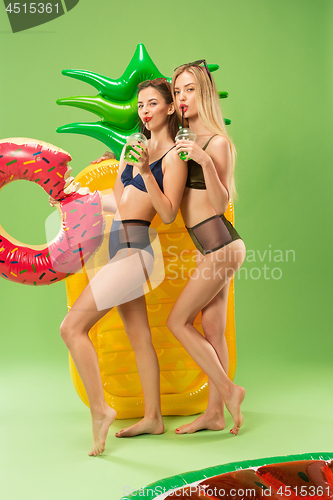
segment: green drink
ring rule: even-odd
[[[177,134],[175,140],[177,144],[177,141],[185,139],[185,140],[196,141],[197,137],[193,131],[191,129],[187,128],[181,128]],[[188,153],[183,151],[178,153],[181,160],[185,161],[188,157]]]
[[[188,155],[188,153],[186,152],[180,152],[179,155],[180,159],[184,161],[185,161]]]
[[[135,133],[133,134],[132,134],[128,137],[125,149],[124,160],[128,162],[134,163],[138,163],[139,160],[132,154],[132,151],[137,152],[134,148],[134,146],[139,147],[142,151],[143,149],[142,145],[148,146],[148,142],[146,136],[140,133]]]
[[[130,153],[133,151],[138,152],[133,149],[133,145],[129,144],[127,144],[125,149],[125,153],[124,157],[125,161],[129,162],[133,162],[138,163],[139,160]],[[136,144],[136,146],[143,150],[143,148],[138,144]]]

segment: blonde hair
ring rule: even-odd
[[[197,65],[186,64],[177,68],[173,74],[171,86],[173,96],[175,101],[174,93],[175,81],[180,74],[186,71],[192,74],[195,78],[198,115],[204,126],[216,134],[221,135],[227,139],[230,147],[231,157],[231,170],[229,182],[230,184],[230,199],[234,201],[237,197],[234,176],[234,171],[236,156],[236,149],[226,130],[225,124],[220,106],[218,93],[214,81],[210,79],[205,67]]]

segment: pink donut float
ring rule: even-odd
[[[66,152],[50,144],[32,139],[14,138],[0,140],[0,190],[7,184],[16,180],[23,179],[37,184],[42,187],[47,194],[60,201],[57,207],[61,220],[61,229],[54,240],[44,245],[34,246],[27,246],[14,239],[0,226],[0,276],[13,282],[32,285],[47,285],[63,279],[81,269],[102,243],[104,228],[104,219],[102,209],[101,195],[97,190],[92,194],[88,188],[82,188],[70,175],[72,169],[68,166],[71,156]]]

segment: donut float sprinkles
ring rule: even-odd
[[[70,175],[72,168],[68,166],[71,156],[65,151],[50,144],[32,139],[16,138],[0,140],[0,191],[7,184],[16,180],[23,179],[37,184],[43,188],[46,193],[59,201],[57,207],[61,221],[61,229],[54,240],[44,245],[32,246],[27,246],[14,239],[0,226],[0,276],[14,282],[30,285],[47,285],[64,279],[68,276],[80,270],[88,259],[92,256],[102,243],[104,230],[104,219],[102,209],[101,194],[97,191],[91,193],[88,187],[82,188]]]

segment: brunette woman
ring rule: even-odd
[[[105,401],[96,351],[88,335],[89,329],[113,307],[117,306],[134,351],[145,400],[145,414],[143,419],[136,424],[116,434],[117,438],[145,433],[159,434],[164,430],[160,405],[159,382],[159,368],[156,354],[152,344],[145,300],[141,288],[152,270],[154,258],[148,232],[149,225],[157,212],[165,223],[171,223],[176,216],[186,180],[186,164],[180,160],[174,146],[174,138],[178,128],[170,87],[165,79],[152,80],[148,80],[139,86],[138,97],[138,111],[140,120],[146,123],[146,132],[149,137],[148,146],[136,147],[133,155],[139,162],[126,163],[122,155],[113,193],[103,196],[103,209],[116,213],[110,235],[110,260],[94,277],[73,305],[61,325],[61,334],[70,352],[87,392],[92,420],[93,445],[89,455],[98,455],[103,453],[109,428],[116,416],[115,410],[109,407]]]

